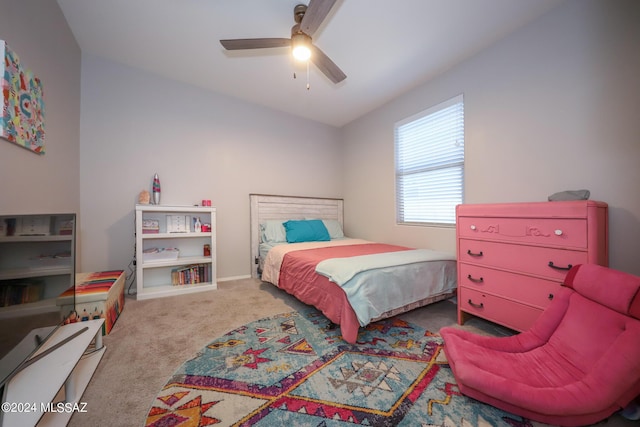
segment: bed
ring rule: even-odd
[[[252,276],[274,285],[306,304],[316,307],[333,323],[340,326],[342,336],[348,343],[356,343],[359,328],[378,320],[394,316],[454,296],[457,283],[455,254],[368,241],[346,237],[343,231],[343,199],[338,199],[250,194]]]

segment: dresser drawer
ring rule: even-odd
[[[516,274],[485,267],[461,263],[459,265],[460,272],[458,285],[479,291],[501,296],[505,298],[524,303],[543,309],[547,307],[560,287],[558,282],[529,276]]]
[[[587,248],[587,219],[549,218],[504,218],[482,217],[458,217],[458,229],[459,237],[489,240],[509,241],[532,244],[578,248]]]
[[[570,266],[588,262],[587,252],[511,244],[463,239],[459,239],[458,256],[458,262],[463,262],[505,269],[539,276],[562,282]]]
[[[503,325],[518,331],[523,331],[529,329],[542,312],[542,310],[530,306],[506,299],[471,289],[461,287],[459,290],[459,310],[472,314]]]

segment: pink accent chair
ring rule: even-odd
[[[562,286],[551,303],[529,330],[509,337],[481,336],[459,328],[451,327],[442,328],[440,333],[444,340],[444,349],[461,393],[504,410],[536,421],[563,426],[578,426],[596,423],[624,408],[640,394],[640,277],[592,264],[584,264],[572,268],[568,273]]]

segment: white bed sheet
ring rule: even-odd
[[[423,301],[429,301],[437,297],[448,295],[455,291],[457,284],[457,271],[455,257],[445,256],[444,259],[374,269],[360,272],[342,286],[361,326],[365,326],[374,320],[385,317],[389,313],[399,310],[404,307],[418,306]],[[341,242],[314,242],[313,246],[305,246],[305,244],[291,244],[281,243],[260,245],[261,254],[265,250],[265,256],[261,260],[267,259],[267,252],[275,246],[286,244],[288,248],[279,248],[278,252],[316,247],[331,246],[337,244],[348,244],[340,238]],[[266,266],[267,272],[263,271],[263,276],[265,280],[277,286],[280,266],[284,253],[279,256],[279,261],[274,262],[272,253]],[[353,239],[354,244],[368,243],[359,239]]]

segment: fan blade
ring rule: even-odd
[[[337,84],[342,81],[347,77],[341,69],[325,54],[320,49],[313,45],[311,47],[312,52],[311,59],[314,64],[332,81]]]
[[[336,0],[310,0],[308,7],[300,24],[301,29],[306,35],[312,36],[320,26],[336,2]]]
[[[251,39],[236,39],[220,40],[220,42],[225,49],[230,50],[255,49],[265,48],[288,47],[291,43],[290,39],[286,38],[255,38]]]

